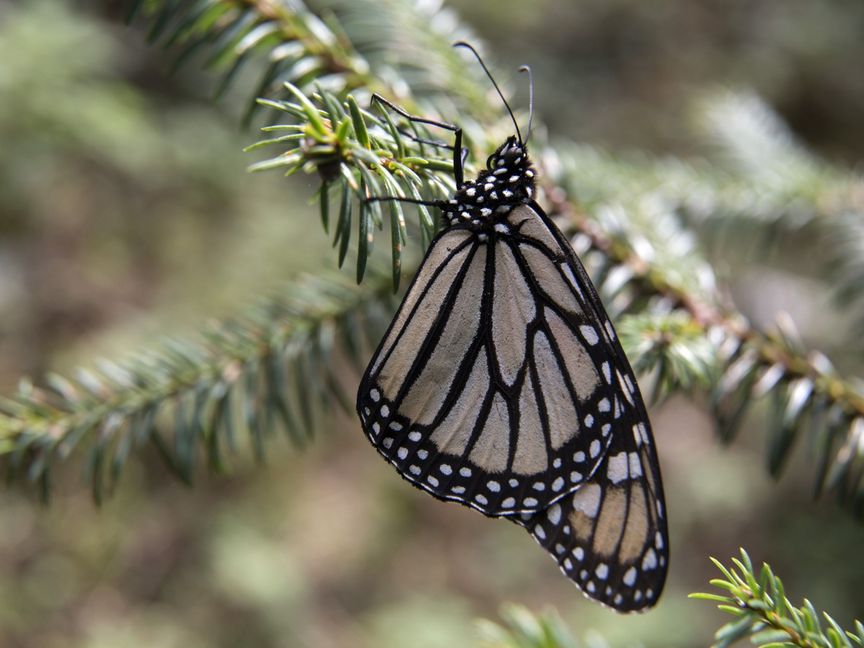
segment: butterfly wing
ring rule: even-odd
[[[577,490],[543,512],[512,519],[526,528],[553,557],[564,574],[578,585],[587,596],[620,611],[638,611],[655,605],[664,586],[668,564],[668,538],[663,494],[656,454],[649,429],[645,423],[637,423],[630,429],[616,430],[603,464],[591,479]]]
[[[537,219],[526,223],[530,238],[556,237],[569,260],[566,267],[573,270],[572,285],[584,298],[584,306],[593,310],[601,348],[611,364],[616,386],[615,417],[609,446],[597,471],[574,491],[542,512],[510,518],[526,529],[552,555],[565,575],[576,583],[587,596],[622,612],[637,611],[652,607],[659,598],[666,579],[669,547],[662,482],[649,419],[634,375],[593,286],[580,263],[560,232],[543,212],[537,207]]]
[[[363,376],[358,395],[358,412],[368,438],[405,478],[439,498],[460,501],[490,516],[542,511],[592,477],[603,459],[615,428],[638,396],[631,372],[597,296],[565,238],[535,203],[517,206],[495,226],[494,234],[460,226],[446,228],[433,242],[395,318]]]

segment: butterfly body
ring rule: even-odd
[[[535,173],[522,140],[511,136],[494,152],[476,179],[460,183],[451,200],[437,203],[447,220],[444,229],[436,236],[361,381],[356,406],[367,438],[404,478],[438,498],[460,502],[489,516],[506,518],[526,528],[585,594],[620,611],[640,610],[655,603],[664,583],[668,557],[662,487],[647,414],[634,376],[594,287],[565,237],[535,201]]]

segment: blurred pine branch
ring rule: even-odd
[[[361,289],[320,279],[300,283],[301,306],[292,295],[220,326],[201,343],[180,343],[122,364],[104,364],[98,373],[82,372],[74,379],[51,378],[45,388],[26,384],[4,404],[1,448],[11,472],[48,489],[52,465],[79,450],[87,453],[96,498],[120,473],[128,454],[143,442],[155,443],[182,478],[191,479],[199,455],[220,466],[220,434],[226,434],[235,417],[220,411],[233,391],[246,408],[246,427],[254,442],[272,421],[281,420],[300,442],[311,425],[309,384],[325,397],[339,351],[356,347],[350,333],[368,313],[385,311],[389,291],[411,270],[402,255],[414,239],[424,248],[436,228],[436,214],[419,207],[415,222],[398,203],[366,203],[367,196],[392,195],[429,199],[446,196],[453,187],[451,151],[422,142],[443,137],[369,105],[371,93],[379,93],[415,114],[461,121],[475,160],[482,160],[512,129],[476,67],[465,63],[451,47],[454,35],[471,37],[451,12],[406,0],[324,0],[306,5],[299,0],[135,0],[129,15],[150,24],[150,39],[176,49],[178,65],[197,58],[220,74],[216,94],[223,94],[240,75],[260,74],[244,118],[266,122],[265,139],[253,146],[274,152],[252,168],[318,174],[322,226],[332,234],[340,265],[354,245]],[[574,244],[620,327],[632,364],[654,380],[655,399],[686,389],[708,391],[722,439],[731,439],[754,399],[771,396],[769,465],[772,474],[780,473],[795,441],[806,429],[819,448],[816,491],[831,490],[860,516],[864,511],[864,392],[858,380],[838,375],[824,354],[806,347],[784,319],[773,332],[751,326],[725,295],[696,240],[705,225],[747,221],[769,233],[780,224],[793,229],[817,220],[828,234],[845,237],[831,264],[839,285],[855,299],[861,297],[862,182],[855,174],[826,166],[792,140],[782,124],[754,98],[719,94],[702,107],[703,123],[727,152],[722,162],[630,159],[567,143],[532,146],[544,179],[542,200]],[[366,272],[377,231],[388,229],[392,276]]]
[[[500,615],[505,623],[499,624],[485,619],[478,621],[478,629],[481,637],[480,644],[481,648],[581,648],[582,644],[577,642],[559,616],[552,610],[536,615],[522,605],[508,604],[501,607]],[[608,645],[599,639],[590,643],[590,648],[604,648]]]
[[[339,364],[361,366],[364,352],[384,329],[390,309],[387,275],[372,273],[360,290],[337,279],[310,276],[297,282],[285,294],[262,300],[236,319],[215,323],[197,340],[174,340],[120,362],[101,361],[94,370],[81,369],[71,378],[51,374],[40,388],[24,380],[15,395],[0,402],[0,450],[6,457],[9,479],[20,478],[38,485],[44,499],[50,495],[52,470],[57,463],[83,457],[97,504],[114,489],[130,456],[145,446],[153,446],[180,480],[192,484],[204,457],[212,470],[223,471],[240,446],[250,446],[257,460],[264,461],[267,443],[281,427],[294,445],[302,446],[311,438],[318,416],[338,405],[353,412],[353,395],[348,396],[337,374]]]

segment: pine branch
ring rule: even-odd
[[[367,62],[351,48],[350,41],[332,28],[298,1],[267,0],[130,0],[127,19],[131,21],[141,14],[151,22],[147,40],[177,50],[175,70],[197,55],[203,58],[205,67],[222,73],[214,95],[218,98],[225,93],[241,71],[253,61],[264,67],[254,95],[249,101],[244,121],[250,121],[258,107],[255,98],[268,95],[287,81],[303,86],[312,79],[323,85],[325,79],[339,87],[365,86],[372,80]]]
[[[274,430],[282,426],[292,444],[302,446],[310,439],[320,412],[339,404],[347,411],[353,411],[353,399],[343,392],[335,370],[340,362],[360,366],[364,349],[380,334],[389,312],[387,275],[373,272],[361,289],[339,280],[306,277],[283,294],[260,302],[240,318],[216,323],[197,340],[174,340],[122,362],[101,362],[96,370],[79,370],[73,379],[51,374],[44,388],[24,382],[15,395],[0,402],[0,450],[11,476],[38,485],[44,498],[49,495],[54,465],[70,459],[76,451],[87,453],[88,474],[96,503],[114,488],[130,455],[152,445],[181,480],[191,485],[203,459],[217,472],[226,469],[228,459],[244,443],[261,462]]]
[[[764,563],[758,573],[746,551],[741,549],[741,559],[732,559],[733,566],[727,567],[715,558],[711,559],[723,576],[709,582],[723,593],[693,593],[690,598],[715,602],[720,610],[736,618],[715,632],[714,648],[724,648],[746,638],[754,645],[764,648],[853,648],[864,645],[864,624],[856,620],[854,631],[845,630],[826,612],[819,613],[808,599],[804,599],[802,606],[794,606],[787,597],[781,579],[776,576],[769,565]],[[484,619],[478,623],[482,648],[577,648],[584,644],[578,643],[554,610],[537,615],[522,606],[510,604],[501,608],[502,625]],[[601,648],[608,645],[606,641],[595,635],[589,645]]]
[[[864,506],[864,443],[859,440],[864,419],[864,397],[858,386],[837,376],[821,353],[807,351],[787,329],[772,335],[757,330],[721,298],[711,267],[701,257],[693,234],[683,226],[676,211],[685,196],[697,196],[716,213],[729,214],[741,192],[729,190],[728,171],[702,166],[696,171],[669,163],[659,166],[650,184],[623,196],[619,173],[616,177],[596,155],[587,166],[569,148],[558,154],[546,148],[538,157],[545,167],[547,201],[585,262],[614,314],[645,313],[627,326],[629,349],[638,368],[656,373],[655,395],[709,384],[721,438],[731,439],[753,398],[770,392],[775,402],[769,451],[769,470],[778,475],[801,428],[809,422],[822,449],[816,492],[828,488],[860,515]],[[334,240],[344,260],[355,213],[358,222],[357,277],[361,279],[377,230],[389,219],[393,282],[398,284],[402,271],[402,251],[408,240],[402,205],[391,201],[386,219],[382,203],[366,202],[368,196],[396,196],[430,200],[443,198],[452,188],[450,151],[422,145],[410,137],[412,127],[385,112],[375,117],[354,99],[340,100],[345,84],[336,92],[319,87],[315,97],[288,83],[292,101],[266,100],[258,102],[293,119],[293,124],[275,123],[265,130],[286,130],[288,135],[258,143],[284,147],[278,154],[253,169],[285,168],[287,175],[302,170],[321,175],[321,217],[327,228],[331,203],[340,205]],[[763,137],[754,137],[759,160],[789,158],[787,178],[811,177],[813,187],[826,187],[818,162],[784,136],[780,122],[771,122],[763,111],[761,119],[731,118],[728,132],[763,132]],[[440,60],[448,61],[453,53],[445,39],[399,11],[411,3],[388,0],[386,7],[405,20],[404,33],[432,32],[429,52],[441,52]],[[346,19],[346,37],[363,43],[365,23],[357,21],[370,7],[335,1],[328,4]],[[387,96],[402,96],[377,79],[392,78],[392,71],[377,52],[382,74],[373,66],[365,77]],[[495,131],[476,133],[473,147],[481,157],[499,142]],[[422,247],[427,243],[436,226],[427,209],[418,209]],[[796,196],[795,204],[811,204],[814,214],[822,210],[824,192],[814,191]],[[787,213],[789,180],[773,193],[772,211]],[[429,85],[439,90],[457,74],[437,74]],[[752,196],[775,185],[750,182]],[[737,156],[755,164],[744,148]],[[431,133],[413,131],[414,137],[433,138]],[[640,169],[632,177],[650,178]],[[712,122],[717,128],[725,122],[719,117]],[[713,362],[706,343],[714,346]]]
[[[766,648],[777,648],[793,646],[804,648],[851,648],[864,645],[864,625],[859,621],[855,621],[855,632],[844,630],[825,611],[820,615],[806,598],[800,607],[794,606],[786,596],[782,581],[773,572],[770,566],[764,563],[757,574],[746,551],[741,549],[741,559],[732,559],[733,567],[726,567],[716,559],[711,559],[724,577],[712,580],[711,584],[725,592],[721,594],[700,593],[690,594],[691,598],[717,602],[719,609],[736,617],[736,620],[724,625],[715,635],[715,648],[724,648],[743,638],[749,638],[752,644]]]

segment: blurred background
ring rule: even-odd
[[[335,416],[312,446],[301,454],[274,443],[264,466],[241,460],[232,476],[203,477],[193,490],[180,485],[153,456],[130,464],[115,497],[96,510],[81,474],[63,475],[50,508],[40,507],[29,494],[7,489],[0,494],[0,647],[274,646],[433,648],[478,645],[474,619],[495,616],[501,601],[516,601],[537,610],[554,605],[579,638],[602,636],[613,646],[705,646],[725,619],[710,605],[685,598],[715,575],[707,556],[726,559],[744,545],[755,561],[771,561],[794,601],[805,595],[845,626],[864,615],[864,529],[828,501],[811,500],[810,450],[803,443],[779,484],[767,477],[758,410],[732,447],[719,445],[699,398],[674,398],[652,411],[671,517],[672,561],[667,590],[655,612],[623,618],[583,599],[523,530],[435,500],[407,486],[368,446],[355,419]],[[193,66],[171,76],[172,53],[145,45],[142,29],[122,25],[122,2],[8,1],[0,5],[0,392],[10,392],[21,376],[65,371],[103,356],[115,358],[167,336],[193,335],[211,317],[227,316],[301,272],[336,266],[310,200],[318,179],[244,174],[249,157],[240,152],[257,134],[240,130],[237,105],[210,101],[214,79]],[[693,102],[717,85],[751,89],[776,108],[811,149],[838,165],[858,165],[864,145],[864,75],[864,4],[852,2],[741,0],[537,0],[455,0],[450,4],[486,42],[493,64],[505,71],[530,62],[537,77],[537,111],[554,137],[568,137],[611,150],[698,157],[703,147],[691,128]],[[765,274],[757,257],[723,271],[745,312],[760,320],[788,309],[811,344],[834,354],[852,342],[817,278],[795,274],[795,250],[776,251]],[[860,340],[843,367],[861,376]]]

